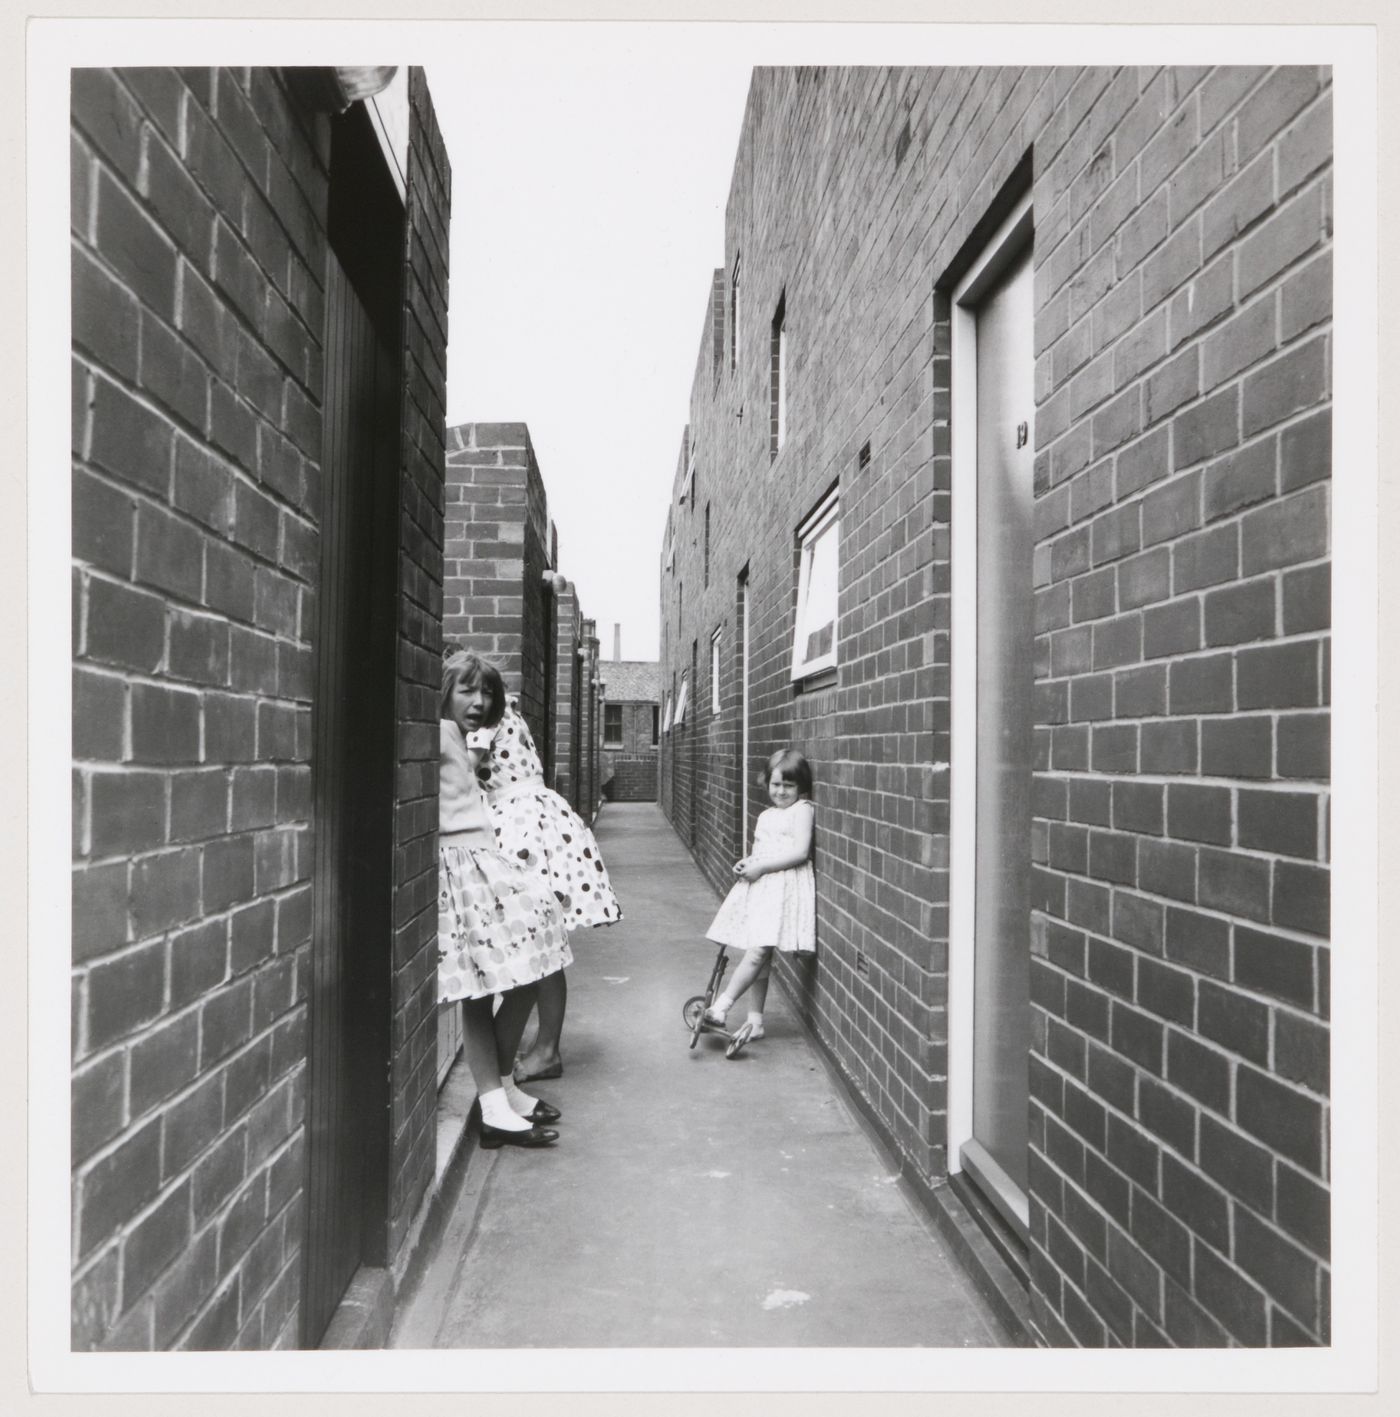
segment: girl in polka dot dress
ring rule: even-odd
[[[498,670],[471,651],[463,651],[470,670],[478,673],[492,704],[479,731],[468,738],[471,746],[484,752],[477,774],[490,808],[499,848],[554,891],[569,931],[612,923],[623,917],[593,834],[564,798],[545,785],[543,767],[524,718],[507,699]],[[517,1083],[563,1075],[559,1050],[567,993],[562,971],[541,982],[538,1001],[540,1024],[536,1039],[515,1070]]]
[[[479,757],[468,745],[468,737],[481,722],[488,702],[478,680],[465,673],[459,657],[444,662],[440,719],[439,799],[438,994],[441,1005],[461,1004],[467,1062],[476,1084],[481,1108],[481,1145],[548,1146],[559,1134],[546,1124],[559,1120],[559,1109],[520,1090],[511,1077],[519,1042],[541,980],[561,973],[572,957],[562,913],[550,889],[498,849],[489,811],[476,778]]]

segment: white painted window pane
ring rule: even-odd
[[[837,606],[837,552],[839,523],[833,520],[815,537],[805,555],[809,561],[806,591],[801,617],[801,635],[798,646],[801,663],[808,664],[832,655],[835,649],[835,625]]]

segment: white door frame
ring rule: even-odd
[[[947,1031],[947,1163],[950,1174],[964,1170],[963,1147],[978,1156],[977,1175],[995,1203],[1000,1197],[1025,1226],[1025,1199],[1008,1194],[1001,1169],[973,1140],[973,1044],[976,823],[977,635],[977,332],[975,306],[1028,241],[1033,229],[1032,199],[1029,191],[999,228],[956,287],[951,298],[950,395],[951,434],[950,803],[949,941]]]
[[[750,582],[747,572],[741,584],[741,766],[740,783],[741,805],[739,853],[741,857],[747,854],[748,811],[749,802],[750,700]]]

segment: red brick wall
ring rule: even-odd
[[[300,107],[274,69],[74,71],[72,98],[74,762],[73,977],[73,1343],[75,1348],[270,1347],[297,1343],[305,1154],[307,988],[311,926],[311,672],[318,578],[323,294],[330,124]],[[416,236],[412,239],[401,642],[395,1035],[396,1220],[401,1223],[432,1173],[431,1109],[412,1061],[432,1031],[431,844],[437,787],[426,688],[437,694],[442,372],[445,340],[447,168],[420,73],[413,73]]]
[[[1328,467],[1331,125],[1329,75],[1312,70],[849,70],[758,70],[729,195],[724,268],[742,257],[740,367],[717,380],[709,302],[687,430],[700,452],[698,510],[672,502],[675,566],[662,572],[662,687],[676,684],[700,647],[691,704],[708,706],[708,636],[723,630],[721,715],[694,712],[664,740],[662,802],[685,841],[696,801],[696,859],[718,889],[734,852],[739,784],[736,577],[749,568],[752,773],[773,748],[796,742],[813,761],[817,784],[818,964],[788,977],[815,1027],[912,1169],[935,1185],[946,1175],[949,642],[949,352],[946,296],[934,294],[998,199],[1028,170],[1035,214],[1036,680],[1030,1258],[1035,1319],[1046,1342],[1312,1343],[1328,1337],[1327,1135]],[[841,494],[839,665],[834,681],[801,694],[790,685],[795,529],[834,482]],[[770,331],[781,299],[787,332],[787,442],[770,460]],[[694,524],[712,506],[709,582]]]

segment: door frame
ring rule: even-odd
[[[750,697],[750,585],[749,568],[746,564],[738,578],[736,614],[739,643],[737,647],[739,660],[740,716],[738,821],[738,857],[746,856],[749,810]]]
[[[977,616],[977,327],[975,306],[1033,237],[1032,193],[1026,192],[957,283],[950,301],[950,408],[951,430],[950,528],[950,615],[949,920],[947,1035],[947,1164],[950,1175],[966,1169],[1007,1221],[1024,1236],[1028,1227],[1028,1200],[972,1135],[973,1115],[976,842]]]

